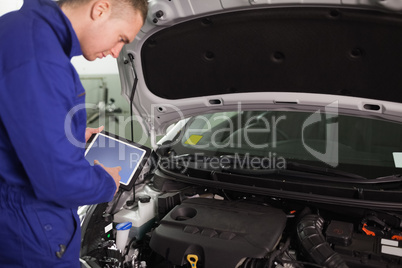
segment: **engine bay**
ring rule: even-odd
[[[135,191],[120,192],[112,202],[89,207],[82,222],[82,242],[81,259],[82,267],[205,267],[209,268],[222,267],[278,267],[402,267],[402,248],[401,215],[396,213],[369,209],[355,209],[316,203],[295,201],[191,185],[156,176],[136,185]],[[116,246],[116,225],[125,221],[131,221],[132,225],[124,249],[120,251]]]

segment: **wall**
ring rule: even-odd
[[[72,63],[79,74],[84,87],[87,91],[87,103],[96,103],[101,96],[94,93],[98,90],[101,95],[104,91],[105,86],[108,90],[108,98],[106,104],[113,97],[116,106],[128,112],[129,107],[128,103],[121,95],[121,90],[120,81],[116,59],[110,56],[90,62],[83,57],[79,56],[72,59]]]
[[[23,0],[0,0],[0,16],[4,15],[4,14],[9,12],[12,11],[19,9],[22,5],[23,4]]]
[[[103,59],[98,59],[92,62],[86,61],[82,56],[73,58],[72,62],[80,76],[81,81],[86,91],[86,102],[89,106],[96,105],[97,109],[87,109],[89,127],[96,127],[104,125],[106,131],[113,133],[117,135],[131,140],[132,132],[130,116],[130,107],[128,102],[121,94],[121,87],[116,60],[110,56]],[[149,147],[151,146],[148,138],[146,138],[141,126],[134,117],[133,124],[133,133],[134,141],[139,142]],[[114,102],[115,111],[109,112],[109,104],[112,98]]]

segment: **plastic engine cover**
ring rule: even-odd
[[[261,258],[274,249],[280,239],[286,223],[286,216],[284,212],[275,208],[238,202],[198,198],[185,200],[182,204],[177,206],[162,219],[159,226],[153,232],[150,243],[152,249],[175,265],[183,265],[188,262],[187,258],[192,255],[197,255],[199,266],[211,268],[234,267],[244,258]]]

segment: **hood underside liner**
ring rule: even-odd
[[[402,53],[398,53],[402,46],[402,17],[369,10],[299,7],[291,8],[259,9],[208,16],[181,23],[155,33],[144,42],[141,51],[142,66],[146,85],[152,93],[165,99],[175,100],[185,98],[247,92],[300,92],[326,94],[358,97],[396,102],[402,102],[402,80],[399,73],[402,68]]]

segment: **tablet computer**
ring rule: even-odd
[[[114,167],[119,166],[122,168],[119,174],[121,176],[120,189],[127,190],[131,190],[147,161],[151,151],[151,149],[149,148],[105,131],[100,133],[93,134],[89,140],[88,140],[85,152],[85,157],[90,164],[93,165],[95,160],[97,160],[106,167]]]

